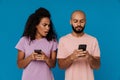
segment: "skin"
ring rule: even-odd
[[[44,52],[40,52],[42,53],[40,54],[34,52],[30,54],[32,55],[29,55],[29,56],[25,58],[25,53],[20,50],[18,50],[18,58],[17,63],[19,68],[24,68],[28,66],[31,61],[36,60],[41,61],[45,61],[50,68],[55,67],[56,59],[56,51],[51,52],[50,57],[47,57]],[[35,38],[36,36],[36,39],[41,39],[46,36],[47,36],[48,33],[50,29],[50,19],[46,17],[42,18],[40,22],[36,27],[37,29],[36,34]]]
[[[79,58],[81,57],[82,58],[86,60],[89,64],[92,69],[98,69],[100,66],[100,57],[98,56],[94,56],[90,55],[88,51],[78,50],[74,50],[72,54],[65,58],[59,58],[58,61],[59,66],[61,69],[65,69],[69,68],[72,64],[74,62]],[[72,15],[71,17],[70,24],[73,25],[73,26],[76,31],[78,31],[82,30],[85,26],[86,22],[86,18],[84,13],[80,11],[75,11]],[[78,33],[74,32],[74,30],[72,31],[72,35],[76,37],[80,37],[84,35],[84,32]]]

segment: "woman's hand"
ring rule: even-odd
[[[44,52],[41,52],[41,54],[36,53],[34,54],[34,58],[33,59],[37,60],[40,61],[38,60],[42,61],[46,61],[47,57]]]

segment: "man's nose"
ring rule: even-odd
[[[80,26],[81,24],[81,22],[77,22],[79,23],[76,25]]]

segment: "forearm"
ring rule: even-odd
[[[29,66],[27,65],[31,62],[32,58],[33,57],[29,56],[27,58],[20,60],[18,60],[17,64],[18,62],[18,67],[21,68],[26,68],[24,67]]]
[[[56,61],[56,60],[51,59],[47,57],[45,60],[47,65],[51,68],[55,67]]]
[[[71,55],[66,58],[64,59],[58,59],[59,67],[62,69],[66,69],[66,68],[70,67],[73,62],[73,60],[71,56]]]
[[[95,57],[91,55],[90,56],[88,59],[88,63],[89,62],[91,68],[94,69],[99,69],[100,65],[100,57]]]

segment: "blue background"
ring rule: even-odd
[[[51,13],[53,22],[55,26],[55,28],[59,38],[64,35],[71,32],[71,27],[69,23],[70,17],[71,14],[73,10],[75,10],[79,9],[85,11],[85,12],[87,16],[87,23],[86,27],[85,32],[94,36],[98,39],[101,51],[101,67],[99,70],[95,70],[95,80],[120,80],[120,57],[120,46],[119,48],[120,42],[120,15],[120,0],[63,0],[65,1],[59,0],[0,0],[0,80],[21,80],[22,70],[23,69],[18,69],[16,61],[17,59],[17,51],[15,48],[16,43],[17,43],[21,36],[23,32],[25,23],[29,15],[34,12],[34,11],[40,7],[44,7],[50,11]],[[58,67],[58,64],[56,64],[56,67],[52,70],[54,74],[55,80],[64,80],[64,70],[60,70]]]

